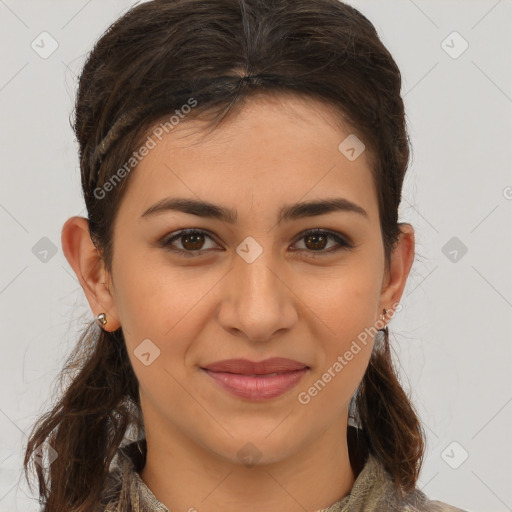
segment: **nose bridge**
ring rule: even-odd
[[[244,258],[244,255],[240,256],[235,269],[237,286],[240,288],[237,294],[237,300],[239,304],[249,308],[259,309],[263,307],[274,310],[278,309],[281,295],[281,289],[282,284],[276,275],[276,263],[271,246],[267,246],[264,250],[261,247],[260,254],[253,260]],[[249,253],[256,250],[249,241]],[[242,247],[238,250],[244,250],[248,246]]]
[[[235,266],[231,272],[230,305],[225,304],[220,318],[225,328],[243,331],[249,338],[262,340],[271,337],[275,331],[290,327],[296,316],[285,285],[281,281],[278,270],[279,264],[274,257],[272,248],[269,244],[264,248],[253,239],[242,243],[237,250],[240,254],[235,260]],[[260,253],[255,258],[256,251]]]

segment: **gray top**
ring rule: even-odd
[[[442,502],[429,500],[421,490],[417,489],[400,498],[389,474],[378,460],[373,455],[369,455],[349,494],[329,506],[316,512],[468,512]],[[119,448],[112,462],[108,479],[103,492],[102,504],[96,512],[172,512],[157,499],[141,478],[139,474],[143,467],[146,455],[141,451],[139,443],[135,441],[129,444]]]

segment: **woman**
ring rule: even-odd
[[[414,229],[397,220],[409,152],[399,71],[370,22],[355,9],[336,0],[155,0],[136,6],[114,23],[95,45],[80,76],[74,127],[80,147],[80,167],[88,218],[71,217],[62,228],[62,248],[82,286],[100,329],[92,321],[65,369],[76,371],[60,402],[34,427],[25,454],[25,470],[33,453],[47,453],[47,461],[36,466],[44,511],[330,511],[458,511],[455,507],[429,499],[416,487],[424,450],[424,434],[417,414],[397,379],[391,360],[387,322],[400,310],[400,301],[414,257]]]

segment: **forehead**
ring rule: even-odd
[[[243,219],[243,210],[249,208],[248,203],[257,203],[259,212],[276,215],[282,205],[322,198],[343,197],[362,206],[373,217],[377,210],[377,198],[366,149],[354,160],[349,160],[339,146],[349,137],[354,137],[348,125],[344,125],[339,112],[324,102],[293,95],[280,96],[257,96],[249,99],[220,125],[211,132],[206,121],[199,118],[184,118],[159,140],[154,136],[154,146],[131,172],[123,204],[128,215],[138,217],[153,204],[167,197],[202,199],[224,205],[240,212],[239,219]]]

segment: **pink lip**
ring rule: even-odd
[[[207,374],[227,391],[239,397],[254,400],[261,400],[273,398],[281,395],[290,389],[294,387],[307,371],[307,367],[302,369],[286,372],[271,376],[260,375],[252,376],[223,372],[214,372],[207,369],[203,369]]]
[[[273,398],[281,395],[295,386],[310,367],[302,363],[284,358],[272,358],[259,362],[254,362],[244,359],[235,359],[220,361],[202,368],[208,375],[224,389],[238,397],[253,400],[261,400]]]

